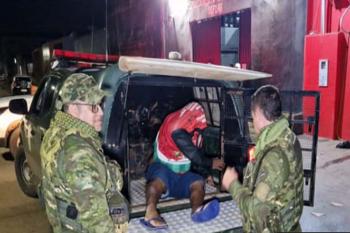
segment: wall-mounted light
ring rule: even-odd
[[[167,0],[169,1],[170,15],[175,18],[176,17],[181,17],[185,15],[188,9],[189,5],[189,0]]]

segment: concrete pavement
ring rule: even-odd
[[[336,149],[335,146],[340,141],[321,139],[320,137],[319,142],[317,163],[315,193],[315,200],[314,207],[305,207],[303,213],[301,221],[302,229],[303,231],[312,232],[350,232],[350,160],[350,149]]]
[[[44,210],[40,207],[37,199],[27,197],[20,189],[17,183],[14,170],[14,162],[6,160],[2,156],[7,150],[1,148],[0,151],[0,233],[46,233],[50,232],[49,224],[46,218]]]

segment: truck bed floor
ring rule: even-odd
[[[177,200],[168,198],[160,201],[157,208],[161,208],[162,216],[167,222],[169,227],[167,230],[157,230],[156,233],[167,232],[196,232],[200,233],[221,232],[230,229],[240,228],[242,225],[240,213],[238,208],[233,200],[229,200],[220,202],[220,214],[214,219],[208,222],[199,224],[192,222],[190,215],[192,209],[188,208],[171,211],[169,211],[169,208],[173,208],[180,205],[184,206],[189,205],[189,199],[183,199]],[[131,181],[130,193],[131,195],[132,215],[137,216],[130,220],[128,232],[146,232],[156,232],[147,229],[140,224],[140,219],[143,218],[145,207],[145,179],[140,179]],[[223,197],[227,199],[230,195],[226,193],[218,193],[214,187],[207,185],[206,188],[206,199],[208,199],[215,196],[221,198]]]

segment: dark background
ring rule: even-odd
[[[69,35],[74,31],[74,33],[85,33],[90,31],[94,28],[100,28],[104,26],[105,18],[105,0],[6,0],[2,0],[0,8],[1,9],[0,18],[0,60],[4,60],[12,57],[19,53],[23,56],[30,58],[31,52],[42,44],[53,39],[60,38]]]

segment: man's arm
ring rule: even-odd
[[[79,146],[71,147],[65,151],[66,159],[63,161],[64,165],[63,167],[65,179],[72,192],[74,203],[78,211],[78,216],[84,228],[89,229],[89,232],[95,233],[102,232],[115,232],[114,225],[109,213],[109,208],[107,203],[105,190],[107,179],[106,172],[106,168],[102,162],[98,159],[96,152],[93,148],[85,145],[81,145]]]
[[[189,159],[190,159],[193,164],[193,165],[196,170],[200,169],[203,170],[201,173],[205,170],[209,171],[211,169],[212,165],[212,161],[211,159],[206,157],[192,142],[192,138],[191,136],[186,130],[182,129],[178,129],[172,133],[172,138],[177,146],[184,155]]]
[[[273,206],[268,200],[273,200],[281,189],[284,183],[288,179],[289,173],[289,168],[287,158],[277,151],[270,151],[263,160],[259,171],[255,189],[252,193],[247,187],[243,187],[237,179],[230,183],[228,190],[231,194],[233,198],[237,203],[241,211],[244,216],[250,216],[253,220],[255,224],[255,227],[258,232],[262,232],[266,225],[265,221],[270,214]]]

